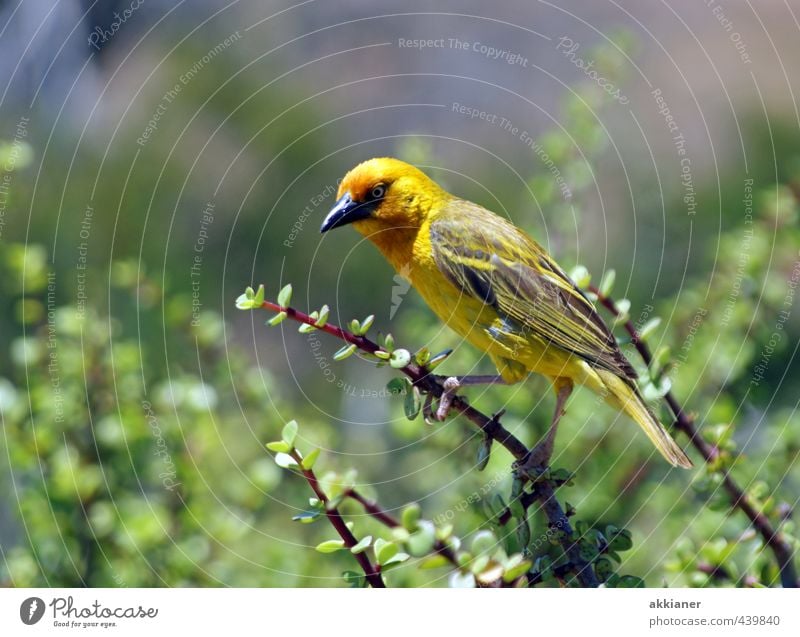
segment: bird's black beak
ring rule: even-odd
[[[321,225],[320,232],[323,233],[334,228],[340,227],[368,217],[370,216],[375,206],[375,202],[371,201],[367,202],[359,202],[352,200],[350,193],[346,192],[335,204],[329,212]]]

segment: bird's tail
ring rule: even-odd
[[[688,468],[693,466],[690,460],[647,406],[636,388],[632,386],[612,372],[601,369],[595,369],[609,392],[605,399],[611,404],[627,413],[642,429],[658,450],[672,465]]]

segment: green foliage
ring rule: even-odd
[[[532,498],[534,485],[513,479],[510,455],[458,418],[426,427],[426,397],[396,371],[412,362],[438,373],[492,373],[492,366],[440,326],[411,292],[393,319],[386,319],[392,293],[389,272],[367,249],[347,261],[361,276],[336,289],[336,309],[365,317],[348,322],[331,315],[333,275],[316,272],[295,293],[295,305],[310,304],[313,323],[286,334],[287,311],[268,317],[275,329],[262,328],[262,313],[228,312],[230,285],[263,279],[270,297],[286,308],[293,292],[268,277],[305,272],[318,240],[311,219],[290,250],[281,243],[307,201],[309,187],[334,180],[345,166],[324,164],[278,198],[272,182],[255,180],[251,197],[223,187],[217,199],[218,225],[205,249],[203,309],[191,324],[192,292],[186,271],[197,232],[196,215],[223,168],[193,176],[195,153],[176,153],[179,108],[228,117],[223,146],[250,139],[251,164],[275,156],[278,179],[301,174],[328,151],[324,136],[301,137],[311,123],[330,119],[309,110],[291,87],[240,102],[264,76],[233,73],[220,56],[206,71],[208,82],[193,82],[132,169],[138,125],[119,131],[126,141],[102,152],[85,144],[74,158],[69,137],[55,141],[38,174],[70,174],[69,183],[34,178],[35,148],[25,143],[18,155],[5,221],[35,213],[30,226],[5,224],[0,245],[0,329],[4,335],[0,369],[4,509],[0,584],[22,586],[366,586],[356,556],[366,556],[391,586],[575,586],[563,540],[572,542],[604,586],[776,586],[780,578],[774,558],[722,486],[725,474],[734,477],[755,507],[796,549],[800,544],[792,511],[799,488],[800,429],[795,409],[800,377],[794,348],[800,337],[796,290],[799,274],[796,138],[749,133],[753,214],[742,215],[743,174],[726,174],[698,194],[706,209],[723,212],[696,216],[690,268],[679,259],[637,261],[634,273],[617,251],[635,243],[648,256],[661,250],[662,234],[632,229],[626,217],[614,217],[610,265],[592,241],[596,218],[590,195],[609,150],[609,138],[597,118],[609,97],[592,82],[577,86],[558,117],[562,128],[536,136],[571,189],[566,199],[553,172],[532,153],[526,191],[508,209],[531,210],[530,192],[543,214],[556,258],[582,287],[596,281],[601,295],[614,294],[622,317],[609,320],[640,376],[642,390],[669,423],[661,398],[671,390],[693,416],[702,435],[717,451],[713,461],[688,472],[669,471],[633,427],[586,392],[575,392],[561,427],[553,470],[546,474],[574,527],[572,535],[550,525]],[[530,379],[524,386],[464,391],[486,413],[505,407],[504,424],[531,445],[542,436],[552,412],[550,388],[544,379]],[[64,211],[84,210],[88,191],[98,212],[93,226],[85,312],[78,305],[75,271],[76,218],[64,218],[57,242],[51,233]],[[335,319],[357,335],[373,333],[381,348],[371,357],[336,342],[320,330]],[[607,47],[590,53],[609,81],[623,83],[619,52]],[[628,318],[655,354],[651,366],[642,364],[621,327]],[[340,511],[357,541],[349,549],[327,521],[331,505]],[[396,151],[428,165],[436,149],[416,138]],[[395,527],[367,515],[352,490],[399,518]],[[265,301],[264,285],[237,298],[236,307],[253,311]],[[683,254],[690,232],[667,229],[668,254]],[[664,219],[682,219],[686,211],[678,198],[667,202]],[[311,491],[303,472],[315,472],[328,504]],[[542,226],[520,213],[515,220],[543,240]],[[185,50],[172,72],[204,52]],[[170,190],[183,183],[186,199],[171,202]],[[590,250],[570,254],[575,234]],[[347,388],[372,391],[378,398],[354,397]],[[633,191],[647,191],[651,184],[634,176]],[[241,207],[236,224],[223,228],[224,218]],[[323,374],[322,361],[335,368],[335,383]],[[264,122],[283,113],[277,124],[260,135]],[[275,216],[264,233],[265,210],[275,209]],[[0,143],[0,167],[12,150]],[[340,246],[320,258],[342,257]],[[175,218],[158,212],[175,207]]]

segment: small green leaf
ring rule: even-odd
[[[271,319],[267,321],[267,324],[271,326],[276,326],[281,323],[286,319],[288,315],[285,311],[280,311],[276,316]]]
[[[341,348],[333,355],[333,359],[337,361],[341,361],[349,357],[356,351],[357,347],[354,343]]]
[[[493,440],[490,436],[484,436],[479,447],[477,457],[476,467],[478,471],[483,471],[486,467],[490,459]]]
[[[403,377],[397,377],[392,379],[388,382],[386,387],[390,394],[395,395],[400,395],[407,391],[410,386],[410,382],[407,378]]]
[[[355,335],[360,335],[360,324],[358,320],[356,319],[352,319],[350,323],[350,331]]]
[[[244,294],[243,294],[236,298],[235,304],[237,309],[244,310],[248,310],[252,309],[252,301]]]
[[[531,539],[531,533],[529,524],[526,518],[520,518],[516,528],[516,533],[519,545],[524,551],[529,546]]]
[[[313,325],[312,325],[304,323],[300,325],[298,329],[299,333],[304,334],[310,333],[316,330],[317,328]]]
[[[263,284],[260,284],[255,294],[253,301],[253,307],[260,307],[264,303],[265,295],[265,289]]]
[[[616,588],[644,588],[645,584],[644,580],[638,577],[630,575],[625,575],[620,577],[616,584]]]
[[[419,568],[425,570],[429,570],[444,567],[450,566],[450,562],[442,555],[437,553],[429,557],[422,560],[419,564]]]
[[[361,335],[366,334],[374,322],[375,316],[373,315],[369,315],[361,322],[359,330]]]
[[[460,546],[460,542],[459,538],[452,536],[454,529],[453,524],[446,524],[436,528],[436,538],[444,542],[450,540],[455,545]]]
[[[500,494],[496,493],[488,500],[488,507],[492,515],[493,516],[497,516],[504,512],[507,507],[505,502],[503,498]]]
[[[344,541],[340,539],[335,540],[328,540],[318,544],[315,548],[318,552],[325,553],[332,553],[344,549],[345,547]]]
[[[608,527],[606,531],[609,539],[608,544],[611,550],[623,552],[629,550],[633,547],[632,536],[629,530],[623,529],[618,529],[613,534],[609,534]]]
[[[282,307],[288,307],[291,301],[292,293],[292,284],[288,284],[280,290],[277,299],[278,305]]]
[[[653,356],[653,359],[651,363],[651,368],[654,370],[659,370],[664,368],[668,364],[671,354],[670,346],[664,345],[657,349]]]
[[[591,276],[587,268],[582,265],[576,265],[570,273],[570,277],[579,288],[586,288],[590,284]]]
[[[346,571],[342,573],[343,578],[350,588],[359,588],[367,586],[367,582],[366,578],[364,574],[352,571]]]
[[[594,563],[594,569],[597,576],[601,581],[606,581],[614,573],[614,567],[612,561],[606,557],[600,556]]]
[[[525,574],[532,566],[530,561],[523,558],[522,554],[515,554],[508,559],[504,566],[505,570],[503,578],[506,583],[509,583]]]
[[[584,561],[589,562],[593,560],[598,554],[598,548],[591,543],[587,541],[580,541],[578,549],[578,553]]]
[[[295,459],[291,456],[285,453],[277,453],[274,459],[275,463],[280,467],[286,469],[291,469],[295,470],[300,468]]]
[[[638,335],[639,339],[643,341],[657,329],[661,322],[661,317],[655,317],[651,319],[639,330]]]
[[[613,574],[608,577],[608,578],[605,583],[605,587],[608,588],[616,588],[617,584],[618,583],[620,578],[617,574]]]
[[[416,419],[422,407],[422,402],[419,389],[415,387],[411,387],[410,390],[406,393],[404,401],[404,412],[407,419],[412,421]]]
[[[384,350],[379,349],[374,352],[373,355],[382,360],[386,360],[387,361],[391,358],[391,354],[388,352]]]
[[[394,339],[391,333],[390,333],[385,336],[384,340],[385,350],[391,353],[393,351],[394,347]]]
[[[291,420],[283,427],[281,435],[282,440],[288,444],[288,445],[293,446],[295,441],[298,430],[298,424],[295,420]]]
[[[417,530],[410,536],[407,544],[409,552],[416,557],[420,557],[426,555],[431,552],[435,544],[435,527],[432,522],[425,520],[420,520],[417,526]]]
[[[330,313],[330,309],[328,305],[323,305],[319,312],[319,317],[316,321],[316,326],[320,328],[324,327],[327,323]]]
[[[405,349],[397,349],[392,352],[390,360],[390,366],[396,369],[401,369],[405,367],[410,363],[411,359],[411,355],[409,351]]]
[[[615,281],[616,274],[614,269],[609,269],[604,275],[599,286],[599,291],[602,296],[607,297],[611,294]]]
[[[430,351],[427,347],[423,346],[414,355],[414,359],[416,363],[420,366],[425,367],[431,359],[431,355]]]
[[[363,538],[354,546],[350,549],[351,553],[356,554],[361,553],[369,547],[372,541],[372,536],[368,535]]]
[[[515,500],[519,498],[522,494],[525,483],[525,480],[515,476],[512,482],[510,495],[511,499]]]
[[[647,401],[654,401],[664,397],[671,390],[672,383],[669,377],[663,377],[657,384],[652,382],[647,383],[642,390],[642,394]]]
[[[282,440],[267,443],[266,448],[274,452],[287,454],[292,450],[292,446],[284,441]]]
[[[318,509],[313,511],[305,511],[292,517],[292,521],[298,521],[305,524],[311,523],[317,520],[321,515],[321,513]]]
[[[387,560],[381,563],[382,571],[386,571],[390,567],[395,566],[409,559],[409,554],[403,552],[399,552]]]
[[[479,573],[487,567],[490,561],[490,557],[487,555],[483,555],[481,556],[477,556],[470,565],[469,568],[472,573],[475,574]]]
[[[393,542],[389,542],[381,538],[375,539],[374,549],[376,560],[379,564],[383,565],[400,552],[397,544]]]
[[[401,543],[407,542],[410,536],[409,531],[403,527],[395,527],[391,529],[391,535],[394,541]]]
[[[614,324],[619,325],[623,324],[630,319],[629,313],[631,305],[630,301],[627,299],[622,299],[616,302],[616,306],[618,314],[614,319]]]
[[[533,570],[541,575],[542,579],[549,579],[552,575],[552,569],[553,565],[552,560],[549,556],[545,555],[535,559]]]
[[[239,296],[236,300],[236,306],[238,309],[247,310],[252,309],[257,306],[255,306],[255,293],[252,287],[248,286],[243,294]],[[263,296],[262,301],[263,303]]]
[[[478,555],[487,554],[495,548],[497,544],[497,539],[492,531],[486,530],[482,530],[477,533],[472,540],[471,547],[473,554]]]
[[[415,502],[406,506],[401,513],[401,521],[404,527],[409,531],[415,531],[421,516],[421,506]]]
[[[569,485],[570,481],[574,478],[574,474],[568,470],[563,468],[560,468],[550,471],[550,479],[558,483],[564,483]]]
[[[306,456],[302,459],[301,465],[304,470],[311,470],[316,462],[319,456],[321,451],[319,448],[315,448]]]

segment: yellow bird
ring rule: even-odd
[[[476,204],[449,194],[420,170],[395,158],[375,158],[359,164],[343,177],[335,204],[321,225],[321,233],[349,224],[371,241],[398,272],[405,274],[437,316],[479,350],[486,352],[499,371],[499,377],[473,376],[447,378],[437,417],[444,419],[453,393],[463,385],[484,382],[517,383],[533,371],[551,378],[557,397],[556,409],[548,434],[532,451],[523,468],[529,469],[547,464],[551,455],[557,426],[565,403],[575,384],[585,385],[637,422],[661,454],[674,466],[691,467],[692,463],[645,403],[637,388],[635,371],[618,348],[615,339],[590,302],[545,250],[512,223]]]

